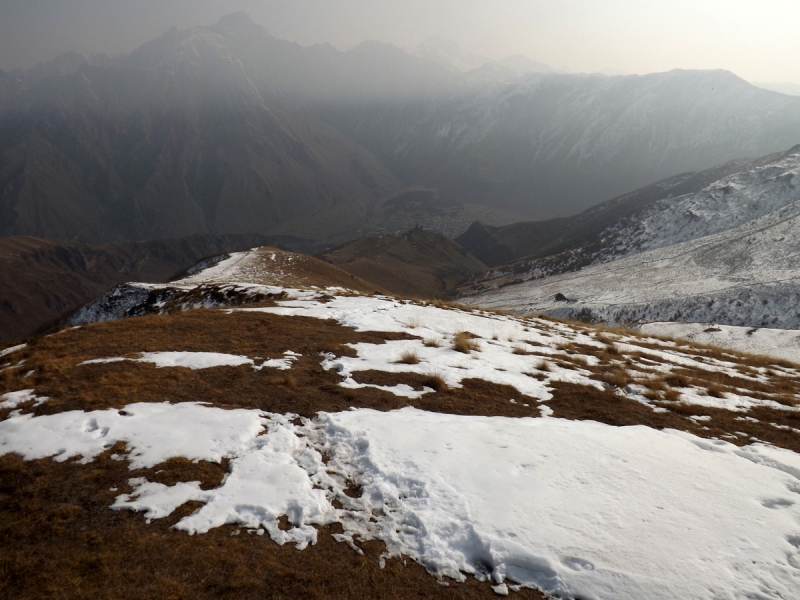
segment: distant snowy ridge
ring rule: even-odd
[[[600,237],[599,246],[591,256],[592,265],[576,271],[541,277],[534,267],[526,273],[504,273],[502,269],[495,270],[495,278],[481,281],[483,289],[462,300],[469,304],[623,324],[657,321],[717,322],[727,325],[800,329],[800,149],[799,145],[775,163],[726,177],[696,194],[662,200],[616,224]],[[556,264],[559,257],[547,259]],[[570,255],[562,257],[569,264]]]
[[[679,338],[702,344],[706,344],[748,353],[776,357],[800,364],[800,330],[792,330],[761,328],[737,327],[708,323],[655,322],[643,325],[639,328],[643,334]]]

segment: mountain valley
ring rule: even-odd
[[[304,47],[276,38],[244,14],[232,14],[212,26],[170,31],[126,56],[68,54],[30,70],[0,75],[0,233],[98,243],[185,236],[200,233],[250,233],[292,235],[334,244],[374,234],[399,234],[420,222],[454,237],[476,219],[497,226],[532,218],[564,217],[653,181],[747,157],[758,157],[790,147],[800,138],[800,98],[759,89],[725,71],[674,71],[644,76],[578,75],[510,69],[490,62],[464,72],[387,44],[368,41],[345,53],[326,45]],[[396,200],[416,193],[412,203]]]

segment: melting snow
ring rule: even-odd
[[[764,355],[800,363],[800,331],[779,329],[740,327],[724,325],[715,325],[704,323],[677,323],[659,322],[642,325],[639,330],[645,334],[680,338],[702,344],[708,344],[741,352]]]
[[[601,384],[591,379],[588,372],[552,366],[546,378],[540,381],[532,375],[544,358],[567,357],[568,351],[552,348],[559,339],[546,336],[523,320],[489,313],[477,313],[411,304],[384,297],[355,297],[337,297],[326,303],[305,299],[279,302],[275,307],[236,310],[335,320],[358,331],[373,331],[406,333],[420,339],[389,341],[382,344],[359,343],[350,345],[357,353],[357,357],[326,355],[322,363],[324,368],[336,370],[342,377],[344,387],[368,387],[357,382],[354,374],[360,371],[378,370],[388,372],[440,376],[450,387],[460,387],[462,379],[480,378],[490,382],[513,386],[523,394],[544,400],[552,398],[546,384],[548,380],[565,381],[601,388]],[[452,347],[454,335],[466,331],[472,333],[481,350],[466,354],[455,351]],[[599,348],[604,346],[588,335],[576,334],[563,342],[572,341]],[[401,396],[414,397],[420,394],[403,385],[381,388]],[[406,351],[415,354],[419,360],[418,365],[398,362]],[[538,354],[515,354],[520,347],[536,350]],[[424,340],[436,339],[439,347],[426,346]]]
[[[155,352],[141,353],[140,358],[134,359],[129,359],[122,357],[117,357],[87,360],[78,365],[103,364],[125,361],[140,362],[154,364],[157,368],[180,367],[198,370],[224,366],[230,366],[253,365],[254,369],[259,370],[263,368],[273,368],[281,370],[288,370],[300,355],[288,350],[281,359],[267,359],[261,365],[256,365],[253,360],[245,356],[206,352]]]
[[[409,555],[435,574],[462,580],[465,572],[491,581],[500,594],[507,583],[536,587],[567,598],[671,599],[680,597],[710,600],[725,597],[790,598],[800,589],[800,457],[791,452],[758,444],[740,448],[721,441],[708,441],[685,433],[546,418],[465,417],[405,409],[388,413],[364,410],[321,415],[299,426],[287,417],[244,410],[228,411],[196,404],[134,404],[121,411],[74,412],[38,417],[21,416],[0,422],[0,452],[20,452],[27,460],[53,455],[60,461],[80,454],[87,463],[116,441],[126,441],[132,468],[152,467],[174,456],[216,461],[231,457],[230,473],[216,490],[202,491],[196,481],[167,486],[138,478],[128,481],[135,491],[117,497],[114,507],[143,511],[148,519],[163,518],[189,499],[205,504],[175,527],[196,534],[227,523],[266,530],[278,543],[293,542],[301,548],[317,539],[313,524],[340,522],[345,530],[338,539],[381,539],[391,555]],[[348,480],[362,487],[362,497],[350,498],[343,492]],[[276,520],[285,514],[293,528],[280,531]]]
[[[38,406],[48,400],[48,397],[36,397],[34,389],[29,389],[7,393],[0,395],[0,409],[15,409],[20,405],[29,402],[35,402],[34,406]]]
[[[109,409],[102,411],[86,412],[74,411],[36,417],[22,415],[0,422],[0,453],[16,452],[29,461],[53,455],[59,463],[81,455],[83,463],[87,463],[119,441],[125,441],[130,451],[131,469],[149,468],[175,457],[185,457],[192,460],[218,461],[243,453],[262,430],[266,422],[257,411],[239,410],[224,410],[195,403],[172,405],[168,403],[138,403],[127,406],[124,410]]]
[[[0,351],[0,358],[17,351],[27,347],[27,344],[21,344],[6,348]]]

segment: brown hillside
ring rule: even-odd
[[[393,293],[406,296],[430,298],[443,298],[449,296],[456,287],[473,276],[486,271],[486,266],[471,254],[452,241],[440,234],[419,229],[414,229],[400,236],[381,236],[359,239],[322,254],[321,258],[347,272],[379,285]]]
[[[26,462],[16,455],[0,455],[0,598],[494,598],[490,584],[472,579],[442,587],[414,561],[389,559],[380,569],[381,542],[359,542],[363,555],[334,540],[335,528],[320,528],[318,543],[302,551],[250,533],[237,525],[226,525],[193,537],[169,527],[200,506],[190,501],[169,517],[148,523],[141,515],[108,509],[117,494],[132,492],[127,479],[140,476],[166,485],[199,480],[205,490],[218,486],[228,470],[228,462],[212,463],[174,459],[155,468],[129,471],[127,461],[114,459],[125,449],[114,445],[91,463],[45,459]],[[358,406],[384,411],[410,405],[433,412],[537,418],[540,411],[534,399],[521,396],[516,389],[471,378],[458,388],[443,387],[414,401],[375,388],[345,389],[335,371],[322,368],[320,354],[354,355],[352,345],[410,338],[406,333],[357,332],[334,321],[222,310],[198,310],[94,324],[39,338],[9,356],[25,363],[5,369],[0,378],[0,394],[31,387],[49,400],[24,411],[39,415],[123,407],[133,402],[206,402],[222,408],[245,408],[313,417],[319,411],[339,411]],[[765,406],[752,409],[748,420],[742,413],[675,401],[675,391],[693,385],[704,387],[713,398],[728,392],[781,400],[793,409],[797,406],[797,376],[792,366],[688,344],[672,347],[681,357],[711,361],[723,358],[737,366],[738,376],[721,376],[677,364],[660,364],[673,372],[667,377],[656,360],[643,361],[641,353],[656,339],[638,338],[635,346],[617,343],[628,334],[576,326],[608,344],[603,350],[566,341],[577,329],[557,322],[531,318],[526,324],[563,341],[566,352],[541,364],[530,376],[544,379],[551,368],[582,369],[607,385],[604,390],[565,382],[554,384],[548,405],[556,418],[597,421],[617,426],[634,425],[683,430],[708,439],[725,438],[743,446],[753,439],[797,451],[798,411]],[[257,371],[247,366],[206,369],[162,369],[132,361],[80,365],[84,360],[168,350],[220,352],[267,357],[279,356],[289,347],[300,354],[290,372]],[[359,380],[384,386],[404,382],[418,389],[432,382],[417,373],[359,372]],[[633,379],[649,386],[649,396],[665,410],[658,412],[618,392]],[[514,598],[543,599],[536,591],[522,590]],[[769,384],[751,376],[767,365]],[[539,348],[529,344],[518,349],[535,359]],[[592,355],[601,362],[591,368],[584,357]],[[9,418],[8,409],[1,409],[0,419]],[[511,394],[521,402],[507,402]]]
[[[99,296],[118,283],[129,281],[161,282],[167,280],[208,256],[252,247],[265,243],[268,237],[251,235],[209,236],[205,235],[178,239],[98,246],[21,236],[0,238],[0,343],[26,336]]]
[[[364,293],[388,293],[386,289],[370,281],[365,280],[317,258],[301,254],[283,251],[274,247],[264,246],[244,253],[223,269],[223,264],[187,277],[179,281],[189,283],[249,283],[293,288],[326,287],[339,287]]]

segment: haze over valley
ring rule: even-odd
[[[2,145],[0,232],[94,243],[221,233],[283,234],[334,242],[380,232],[399,233],[419,222],[450,235],[460,234],[474,219],[497,225],[571,215],[600,202],[675,174],[706,169],[733,159],[755,158],[792,147],[800,137],[800,98],[760,90],[727,71],[674,71],[643,76],[576,75],[557,73],[532,61],[482,62],[437,39],[410,53],[389,44],[366,42],[345,53],[325,45],[305,47],[276,38],[241,12],[210,26],[170,31],[125,56],[65,55],[27,71],[3,74],[0,84]]]

